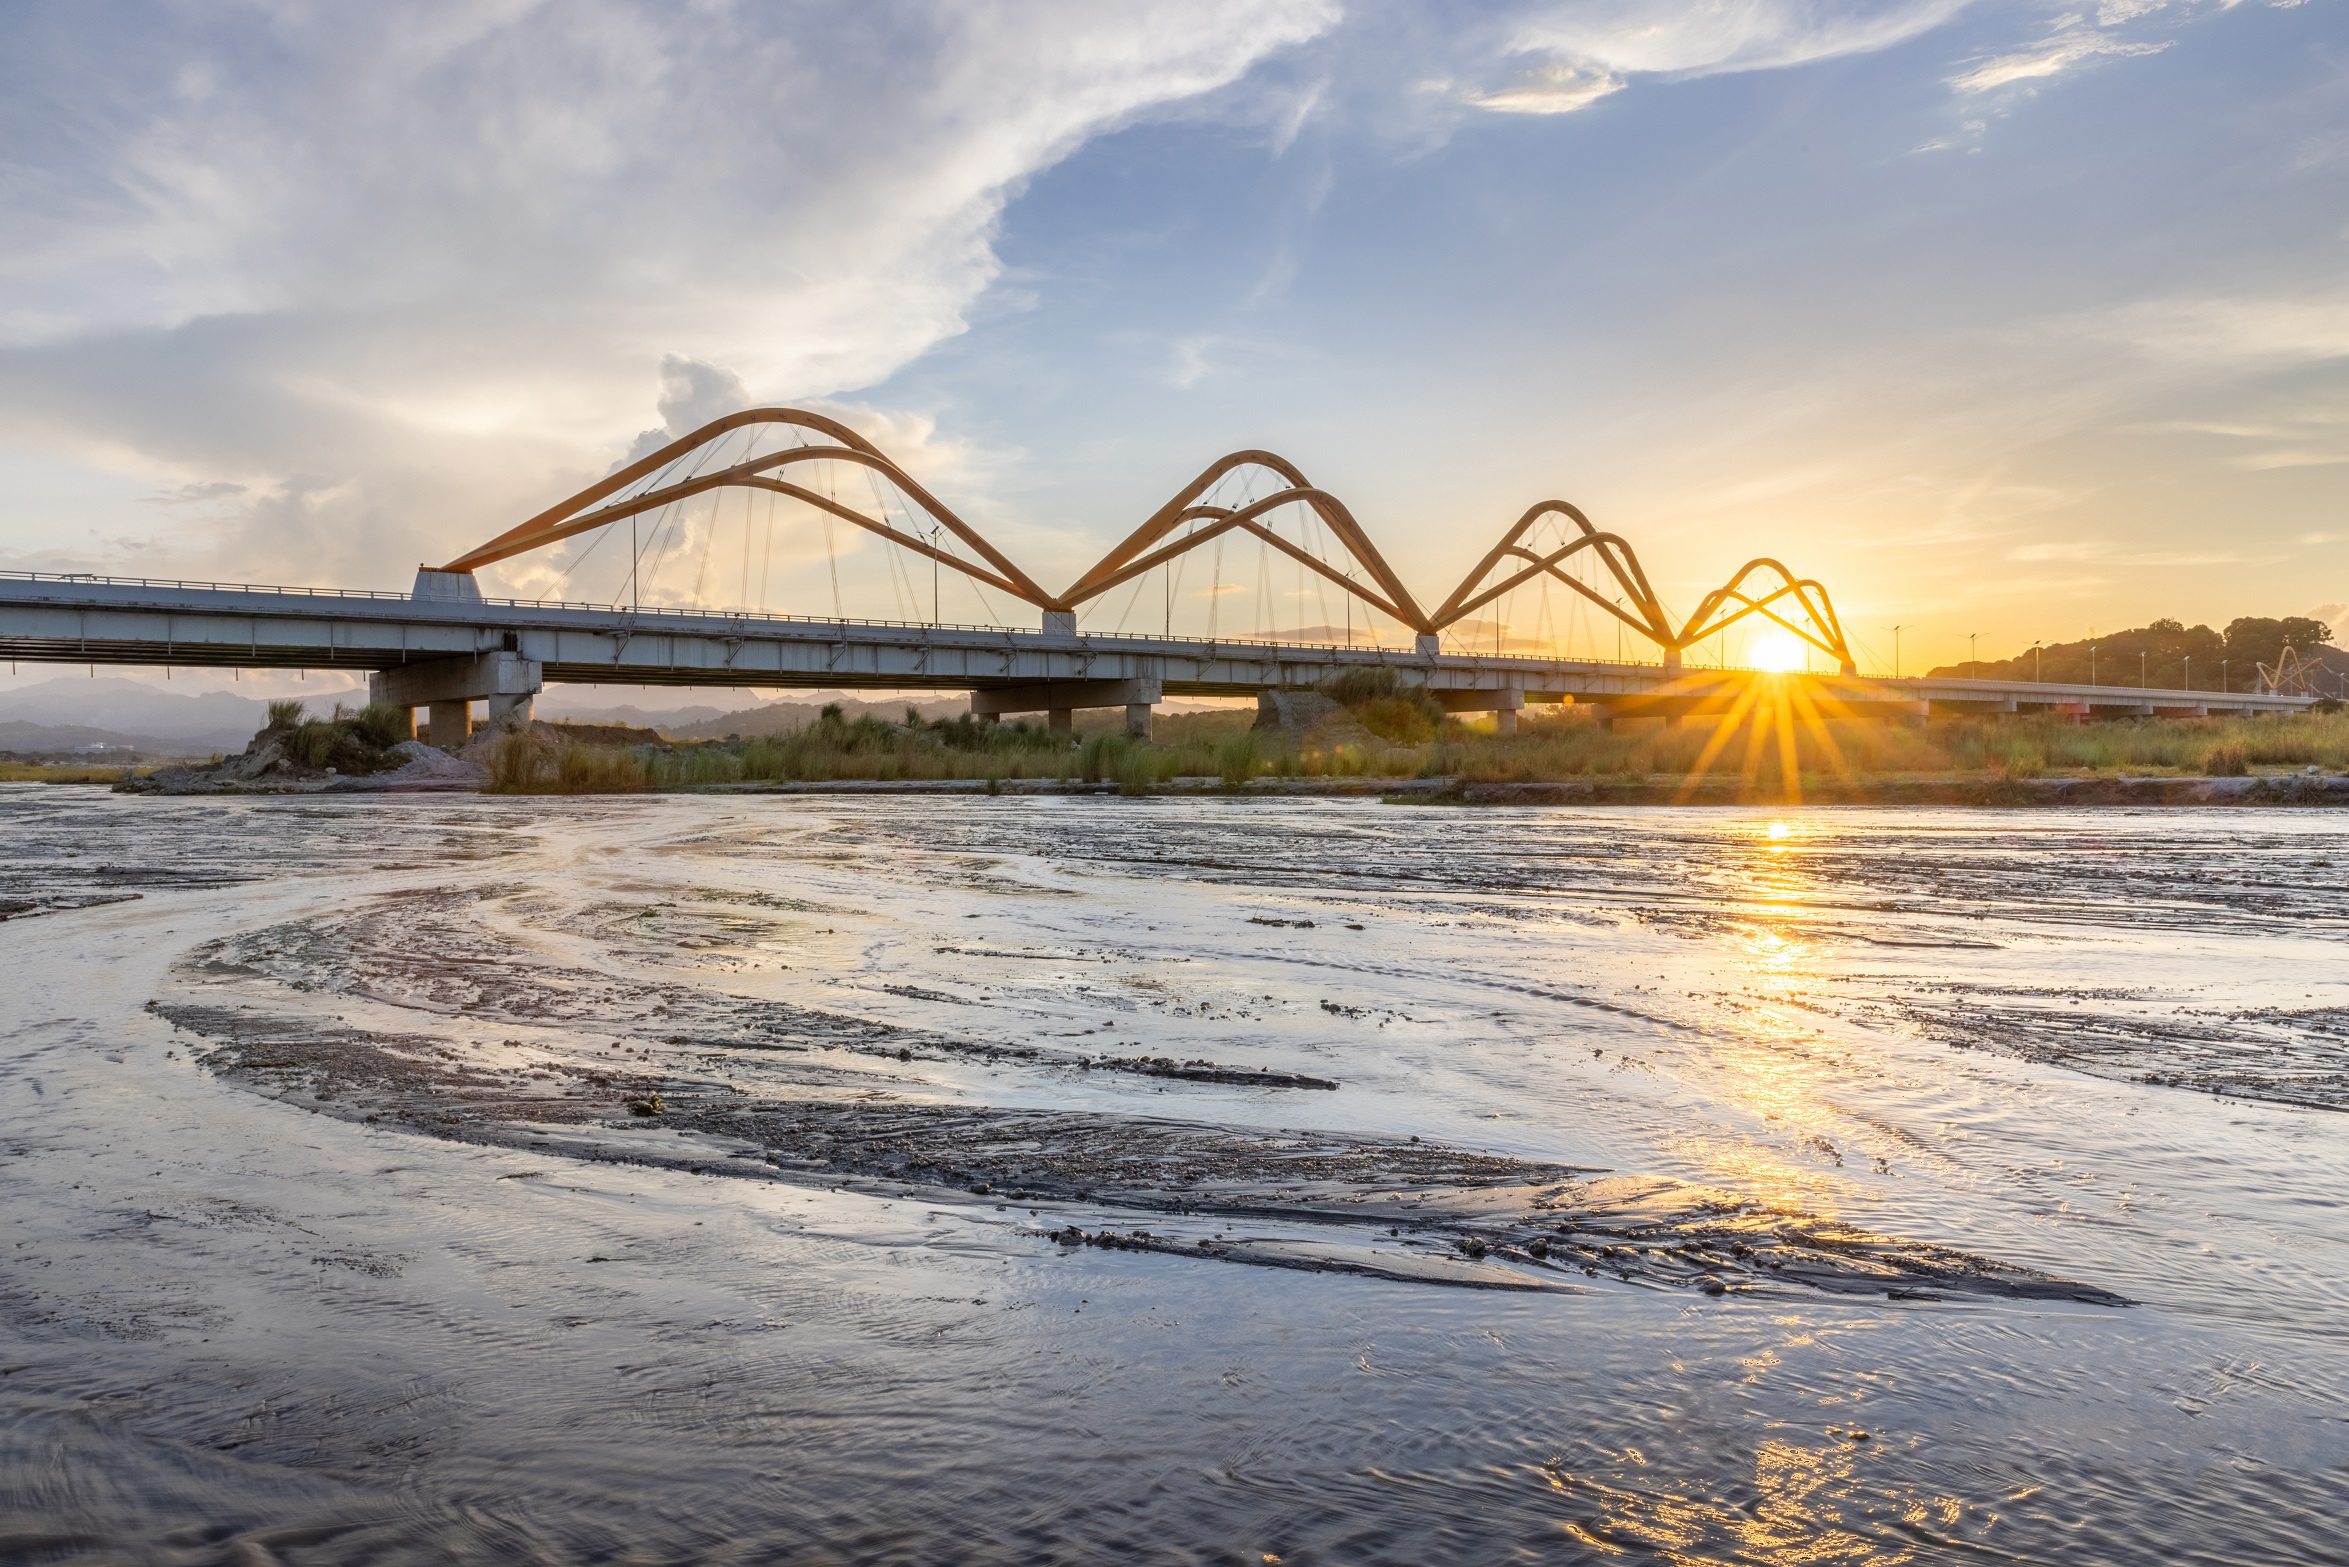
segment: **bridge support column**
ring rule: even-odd
[[[1495,714],[1498,733],[1515,734],[1518,728],[1518,712],[1526,702],[1525,692],[1520,688],[1474,690],[1430,689],[1427,693],[1449,712],[1473,712],[1490,711]]]
[[[1415,637],[1415,650],[1420,656],[1433,657],[1440,655],[1440,635],[1422,632]]]
[[[463,746],[470,732],[469,705],[476,700],[487,700],[491,724],[529,722],[533,698],[541,686],[540,665],[514,652],[496,651],[467,656],[434,658],[378,670],[370,679],[370,700],[393,707],[429,709],[425,742],[443,750]]]
[[[430,702],[424,743],[445,751],[458,750],[465,744],[470,732],[470,702],[463,700]]]
[[[1045,711],[1049,733],[1072,733],[1075,709],[1124,707],[1128,734],[1148,735],[1151,708],[1163,699],[1163,683],[1157,678],[1046,681],[1022,685],[973,689],[970,708],[975,717],[990,718],[1006,714]]]

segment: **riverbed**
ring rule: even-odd
[[[2326,810],[1446,809],[1351,800],[806,797],[150,799],[79,788],[0,788],[0,1210],[9,1219],[0,1330],[0,1561],[1781,1562],[2349,1560],[2337,1538],[2349,1464],[2349,819]]]

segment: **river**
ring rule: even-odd
[[[2349,822],[2332,812],[1425,808],[1360,801],[809,797],[151,799],[75,788],[0,787],[0,1214],[0,1562],[2209,1562],[2349,1560]]]

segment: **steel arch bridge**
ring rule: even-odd
[[[857,431],[825,415],[791,408],[754,408],[703,425],[432,571],[453,577],[634,518],[663,515],[686,500],[733,487],[790,499],[1040,610],[1048,629],[1071,629],[1081,606],[1227,536],[1251,538],[1416,634],[1421,652],[1435,653],[1445,632],[1525,586],[1557,582],[1657,649],[1666,670],[1681,668],[1684,651],[1752,616],[1767,621],[1832,659],[1844,676],[1857,669],[1826,587],[1765,556],[1749,561],[1677,623],[1653,588],[1631,544],[1560,499],[1531,506],[1434,609],[1423,608],[1340,498],[1311,484],[1294,464],[1271,452],[1247,449],[1216,460],[1065,589],[1052,593]],[[902,526],[880,504],[870,513],[788,475],[817,463],[850,465],[895,488],[908,514]],[[1206,497],[1236,475],[1270,486],[1269,493],[1229,506]],[[1578,561],[1602,570],[1614,591],[1603,591],[1567,569]],[[789,431],[795,443],[760,452],[757,436]]]

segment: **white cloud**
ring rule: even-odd
[[[1545,115],[1574,112],[1626,86],[1622,77],[1569,65],[1550,65],[1508,89],[1467,96],[1465,100],[1471,106],[1497,112]]]
[[[1685,78],[1784,67],[1888,48],[1942,24],[1964,9],[1969,0],[1753,0],[1575,0],[1543,8],[1517,25],[1510,39],[1511,53],[1547,55],[1549,63],[1514,86],[1465,97],[1472,106],[1503,112],[1551,114],[1573,111],[1621,89],[1633,77]]]
[[[357,7],[290,3],[145,13],[135,29],[0,22],[0,55],[14,58],[0,123],[11,161],[0,182],[0,440],[171,486],[235,483],[277,498],[207,539],[246,572],[383,573],[379,557],[456,547],[609,464],[656,411],[668,430],[742,398],[802,399],[870,384],[953,333],[996,272],[993,228],[1009,195],[1087,138],[1145,111],[1229,84],[1257,61],[1334,23],[1333,0],[1176,0],[1154,5],[936,3],[873,7],[508,0]]]
[[[1978,93],[2027,81],[2054,77],[2083,62],[2098,57],[2129,57],[2156,54],[2170,47],[2170,40],[2148,41],[2128,40],[2088,25],[2078,18],[2066,18],[2052,35],[2031,46],[1987,60],[1951,80],[1951,86],[1960,93]],[[2126,20],[2138,13],[2131,9],[2113,19]]]
[[[2349,358],[2349,293],[2290,296],[2190,297],[2150,300],[2078,318],[2064,325],[2072,332],[2125,345],[2150,358],[2197,366],[2258,369]]]

